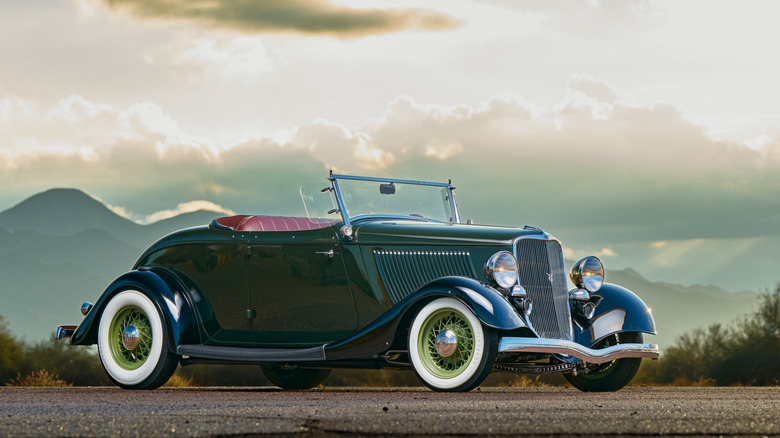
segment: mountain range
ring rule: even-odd
[[[54,189],[35,195],[0,213],[0,314],[6,318],[12,331],[20,338],[30,342],[48,338],[58,324],[76,324],[82,319],[79,309],[82,302],[95,300],[111,281],[128,270],[147,246],[166,234],[182,228],[206,224],[222,214],[208,211],[188,213],[147,225],[141,225],[119,216],[99,201],[76,189]],[[669,346],[679,334],[715,323],[727,324],[736,317],[752,310],[756,304],[758,295],[750,291],[731,293],[714,286],[685,286],[648,280],[631,268],[606,272],[607,281],[621,285],[635,291],[653,310],[659,334],[646,337],[646,341]]]

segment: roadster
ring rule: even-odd
[[[205,363],[258,364],[269,380],[283,389],[307,389],[322,383],[334,368],[411,368],[425,385],[437,391],[468,391],[479,386],[492,370],[523,373],[562,373],[573,386],[584,391],[616,391],[633,379],[643,358],[658,359],[658,345],[643,343],[643,334],[657,333],[651,311],[637,295],[622,287],[604,282],[604,267],[597,257],[586,257],[573,264],[567,280],[561,242],[536,227],[511,228],[462,223],[451,182],[443,183],[330,174],[327,184],[301,186],[306,217],[245,215],[219,218],[208,225],[178,231],[161,238],[140,256],[131,271],[114,280],[94,303],[83,303],[81,324],[58,326],[55,337],[79,346],[97,344],[101,363],[114,384],[127,389],[153,389],[165,384],[178,366]]]

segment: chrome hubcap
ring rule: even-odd
[[[441,356],[445,357],[449,357],[456,351],[457,347],[457,338],[454,332],[448,329],[442,331],[436,336],[435,345],[435,349]]]
[[[128,325],[124,330],[122,336],[122,343],[125,348],[131,351],[135,349],[139,345],[140,335],[138,329],[133,325]]]

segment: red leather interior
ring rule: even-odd
[[[214,220],[218,225],[239,231],[303,231],[324,228],[336,224],[338,221],[327,219],[312,219],[299,217],[269,216],[239,215],[238,216],[224,217]]]

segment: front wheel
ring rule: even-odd
[[[620,390],[631,381],[637,372],[641,363],[641,358],[624,358],[599,365],[585,373],[580,373],[576,375],[570,373],[564,374],[565,379],[579,390],[587,392],[608,392]],[[609,336],[592,347],[597,349],[624,343],[643,343],[642,333],[626,332]]]
[[[117,386],[127,389],[154,389],[166,383],[178,366],[179,358],[168,349],[168,333],[164,326],[162,317],[153,302],[144,294],[136,290],[124,290],[109,300],[101,315],[98,332],[98,349],[102,365],[111,379]]]
[[[261,365],[261,369],[268,380],[274,384],[284,389],[297,390],[308,389],[320,385],[331,373],[331,369],[307,369],[296,366],[280,365]]]
[[[480,385],[491,371],[497,354],[497,336],[495,330],[483,326],[470,309],[460,301],[452,298],[440,298],[429,303],[420,310],[413,321],[409,335],[409,353],[413,368],[420,379],[430,388],[437,391],[468,391]]]

